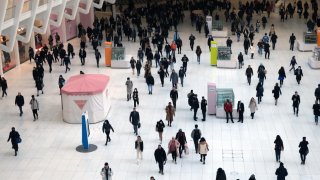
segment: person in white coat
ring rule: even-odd
[[[198,151],[200,155],[200,159],[201,157],[200,162],[202,162],[204,165],[205,163],[205,159],[208,152],[209,151],[207,142],[206,141],[204,137],[203,136],[200,140],[198,147]]]
[[[102,180],[112,180],[113,171],[112,170],[109,166],[107,162],[104,164],[104,166],[101,171]]]
[[[38,99],[35,99],[34,95],[30,96],[33,98],[31,99],[29,104],[30,104],[33,114],[34,118],[34,121],[39,118],[38,117],[39,104],[37,100]]]
[[[253,120],[255,112],[257,109],[258,111],[256,100],[255,101],[254,97],[252,97],[249,103],[249,107],[251,114],[252,115],[250,115]]]
[[[255,47],[253,45],[255,44],[251,43],[250,50],[251,55],[251,59],[253,59],[255,51]]]

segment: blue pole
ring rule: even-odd
[[[87,150],[89,149],[88,136],[88,122],[84,113],[82,116],[82,142],[83,148]]]

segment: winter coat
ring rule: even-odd
[[[175,116],[175,109],[172,105],[168,105],[165,109],[166,113],[166,119],[167,121],[171,121],[172,123],[173,119],[173,116]]]
[[[30,103],[29,104],[31,105],[31,109],[34,110],[39,110],[39,104],[37,100],[35,99],[31,99]]]
[[[176,72],[172,72],[170,76],[170,81],[172,81],[172,83],[177,84],[178,82],[178,76]]]
[[[178,149],[180,145],[180,143],[175,139],[171,140],[170,141],[168,144],[168,153],[173,153],[171,152],[177,151],[178,153]]]
[[[198,145],[198,150],[200,154],[207,154],[209,150],[208,147],[208,145],[206,141],[202,141],[204,142],[200,142]]]
[[[146,78],[146,81],[147,85],[154,85],[154,79],[152,75],[148,75]]]
[[[102,180],[107,180],[107,177],[106,177],[108,174],[108,180],[112,180],[112,178],[113,172],[111,168],[109,167],[108,169],[104,168],[103,167],[100,173],[102,177]]]
[[[295,107],[298,107],[300,103],[300,97],[298,94],[297,96],[293,95],[292,98],[293,104],[291,104]]]
[[[225,102],[224,105],[224,110],[227,112],[232,112],[233,110],[233,108],[231,102]]]
[[[131,80],[127,80],[125,84],[127,87],[127,93],[130,94],[132,93],[133,89],[133,84]]]
[[[144,148],[143,141],[140,141],[140,143],[137,139],[135,142],[135,148],[137,151],[139,147],[140,152],[141,151],[142,153]]]
[[[285,180],[285,178],[288,174],[287,169],[282,166],[281,166],[276,170],[275,174],[277,175],[277,180]]]
[[[264,89],[262,85],[258,86],[256,88],[256,97],[262,97],[263,95]]]
[[[272,91],[273,95],[274,93],[274,98],[277,99],[278,99],[280,94],[281,94],[281,90],[279,86],[275,86],[273,90]]]
[[[15,100],[15,104],[18,106],[23,106],[24,104],[24,97],[21,95],[17,95]]]
[[[313,107],[313,111],[314,115],[320,116],[320,105],[318,104],[314,104]]]
[[[257,105],[256,101],[251,101],[253,102],[250,102],[248,107],[249,107],[251,113],[254,113],[258,108],[257,109]]]
[[[165,150],[161,147],[160,149],[158,148],[155,150],[154,155],[156,162],[161,163],[167,160],[166,154]]]
[[[130,114],[129,119],[132,124],[132,125],[137,126],[139,124],[140,120],[139,112],[135,111],[132,111]]]

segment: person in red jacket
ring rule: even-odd
[[[232,113],[233,109],[232,104],[229,100],[228,98],[224,104],[224,109],[226,113],[227,122],[225,123],[228,123],[229,119],[229,114],[231,118],[231,122],[234,123]]]

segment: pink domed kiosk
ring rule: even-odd
[[[72,76],[63,87],[61,90],[62,98],[63,116],[63,120],[68,123],[81,123],[81,117],[84,111],[88,111],[88,123],[96,123],[105,120],[106,117],[110,108],[110,102],[108,88],[109,76],[104,75],[100,74],[79,74],[81,75]]]

